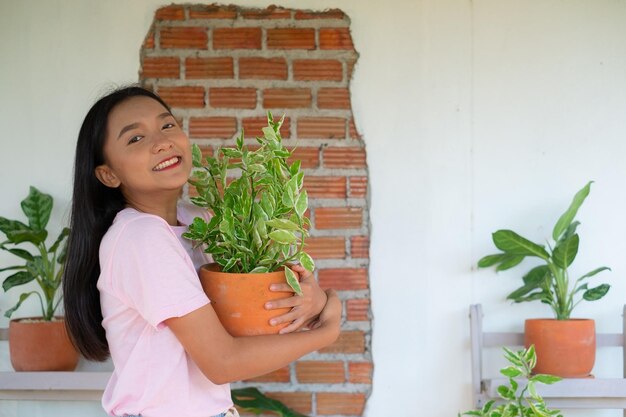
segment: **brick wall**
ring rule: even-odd
[[[361,416],[371,388],[372,367],[370,347],[371,325],[368,271],[369,255],[369,232],[367,199],[368,181],[364,144],[358,132],[352,115],[349,89],[352,72],[358,56],[351,41],[349,17],[339,10],[317,12],[270,7],[266,9],[249,9],[232,6],[204,5],[171,5],[159,9],[141,50],[140,82],[159,93],[171,106],[192,140],[200,145],[206,153],[214,152],[220,145],[233,145],[233,137],[243,128],[251,145],[265,123],[266,110],[271,110],[276,115],[286,114],[286,121],[281,131],[288,147],[298,143],[295,155],[305,169],[305,184],[310,197],[311,236],[307,251],[316,259],[318,279],[322,287],[337,288],[344,303],[344,319],[341,336],[335,344],[268,375],[247,381],[302,413],[314,416]]]

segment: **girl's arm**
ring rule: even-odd
[[[330,290],[327,293],[327,302],[319,317],[318,324],[315,329],[303,332],[280,335],[269,335],[242,337],[233,337],[227,332],[219,321],[211,305],[208,304],[184,316],[167,319],[165,322],[206,377],[216,384],[222,384],[251,378],[262,375],[283,367],[302,356],[333,343],[339,335],[341,315],[341,303],[334,291]]]

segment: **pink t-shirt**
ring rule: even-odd
[[[101,273],[97,284],[100,294],[103,322],[114,366],[114,370],[103,395],[102,405],[109,415],[140,414],[144,417],[169,417],[173,416],[204,417],[217,415],[232,406],[229,384],[215,385],[204,375],[188,355],[173,333],[164,323],[167,318],[183,316],[209,303],[198,279],[197,269],[209,260],[200,248],[193,249],[191,243],[181,237],[186,226],[171,226],[160,217],[128,208],[119,212],[100,244],[100,257]],[[196,215],[202,215],[202,211],[186,204],[178,204],[178,218],[181,225],[189,224]]]

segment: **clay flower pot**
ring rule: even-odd
[[[73,371],[76,367],[79,359],[79,355],[70,340],[62,317],[57,317],[52,321],[45,321],[39,317],[26,318],[11,320],[9,324],[9,346],[11,363],[15,371]]]
[[[590,319],[573,319],[567,320],[545,319],[527,319],[525,323],[525,346],[535,345],[537,357],[537,365],[532,371],[537,374],[549,374],[566,378],[583,378],[589,376],[594,365],[596,345],[595,328],[595,322]]]
[[[278,333],[281,328],[285,327],[288,323],[276,326],[271,326],[268,320],[289,311],[289,308],[282,309],[266,310],[264,306],[267,301],[288,297],[290,293],[285,293],[270,291],[269,288],[272,283],[285,283],[285,275],[283,271],[267,273],[221,273],[219,264],[208,264],[201,267],[199,275],[203,288],[209,299],[219,319],[229,333],[233,336],[246,336]]]

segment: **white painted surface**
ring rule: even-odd
[[[582,273],[604,264],[614,270],[596,278],[597,282],[611,282],[613,289],[603,301],[579,305],[576,315],[594,318],[602,331],[619,331],[626,290],[622,215],[626,212],[625,163],[626,150],[626,2],[613,0],[536,2],[505,0],[450,1],[440,0],[389,0],[385,2],[291,0],[279,2],[285,7],[314,8],[340,7],[351,17],[353,39],[360,56],[352,84],[354,115],[367,144],[370,174],[372,236],[370,273],[374,319],[373,351],[375,364],[374,389],[367,406],[367,417],[390,416],[389,407],[398,415],[444,417],[470,407],[468,304],[481,301],[485,311],[485,327],[491,330],[520,330],[524,318],[550,315],[543,305],[510,306],[502,299],[517,286],[521,270],[496,275],[491,271],[473,271],[477,259],[493,250],[489,234],[499,228],[511,228],[538,242],[550,235],[552,226],[573,195],[589,178],[597,181],[580,213],[581,250],[572,272]],[[2,153],[0,168],[0,215],[19,217],[19,204],[31,183],[51,193],[55,197],[54,230],[67,218],[75,138],[85,112],[98,95],[111,84],[136,81],[139,48],[160,1],[0,0],[0,117]],[[0,402],[0,417],[103,416],[97,403],[32,403]],[[608,377],[619,376],[622,368],[619,352],[606,351],[598,359],[595,374]],[[568,416],[619,416],[619,411],[567,412]],[[0,294],[0,309],[7,310],[16,298]],[[272,2],[238,0],[231,3],[264,7]],[[0,346],[0,367],[9,367],[5,344]],[[0,263],[5,266],[11,259],[2,253]]]

